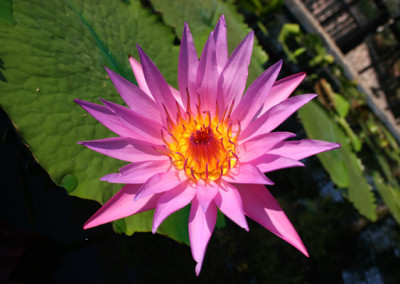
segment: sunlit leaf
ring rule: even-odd
[[[99,181],[100,177],[111,172],[117,172],[123,163],[99,154],[77,144],[78,141],[98,139],[115,136],[72,101],[76,98],[96,102],[99,97],[118,103],[122,102],[103,67],[106,66],[133,81],[133,76],[128,63],[128,54],[138,57],[134,44],[139,43],[161,70],[170,84],[176,85],[177,73],[178,47],[173,45],[175,36],[150,9],[144,9],[139,1],[131,0],[128,4],[121,1],[67,1],[59,0],[47,1],[12,1],[12,15],[15,22],[14,26],[0,25],[0,53],[2,72],[4,79],[0,81],[0,103],[10,117],[37,160],[50,175],[56,184],[64,186],[71,195],[96,200],[101,203],[108,201],[122,186]],[[152,213],[144,213],[117,222],[116,227],[118,232],[131,234],[136,231],[149,231],[152,221]],[[159,229],[160,233],[166,234],[180,241],[187,241],[187,224],[176,224],[176,220],[187,219],[187,212],[183,211],[178,212]]]
[[[369,219],[374,221],[377,217],[375,211],[376,204],[370,187],[364,176],[361,162],[352,150],[344,133],[337,125],[333,119],[329,117],[326,111],[315,102],[312,101],[299,110],[299,114],[307,134],[311,138],[341,143],[341,148],[337,150],[324,153],[317,155],[321,162],[330,175],[331,179],[338,187],[347,188],[347,193],[345,190],[345,197],[352,202],[360,213]]]

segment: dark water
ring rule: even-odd
[[[1,164],[0,216],[0,283],[225,283],[400,283],[400,228],[383,207],[383,217],[373,225],[361,217],[349,203],[341,198],[340,192],[333,187],[316,158],[307,159],[307,168],[281,170],[268,176],[277,183],[269,189],[278,200],[302,238],[310,254],[310,259],[304,256],[294,248],[249,219],[250,232],[244,231],[228,220],[225,228],[215,230],[209,245],[200,277],[195,277],[194,269],[195,263],[191,258],[190,248],[162,236],[149,233],[138,233],[130,237],[113,233],[111,226],[107,224],[87,231],[82,230],[83,223],[100,207],[98,203],[68,196],[65,190],[53,184],[48,176],[34,160],[29,152],[19,139],[5,113],[1,110],[0,133],[2,138],[0,146]],[[303,135],[293,117],[281,128]]]

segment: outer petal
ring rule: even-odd
[[[262,135],[258,136],[243,143],[239,145],[238,149],[240,154],[240,162],[245,163],[259,157],[265,153],[276,145],[284,140],[295,136],[295,134],[287,132],[273,132]]]
[[[74,101],[87,111],[101,123],[106,127],[118,135],[123,136],[137,136],[116,114],[104,106],[76,99]]]
[[[308,257],[308,253],[296,231],[277,202],[266,188],[261,185],[255,185],[249,184],[245,185],[239,184],[241,185],[235,185],[241,195],[245,214],[263,226],[295,247]]]
[[[246,129],[240,134],[239,138],[240,142],[261,134],[269,132],[273,130],[278,126],[297,110],[312,99],[318,95],[310,94],[307,95],[301,95],[290,98],[275,106],[269,110],[260,117],[250,123]]]
[[[255,165],[248,163],[247,164],[243,164],[239,165],[239,168],[238,173],[232,173],[232,169],[230,174],[226,176],[223,177],[223,180],[227,182],[234,183],[246,183],[263,184],[267,184],[271,185],[274,183],[266,177]]]
[[[341,144],[323,141],[319,140],[305,139],[304,140],[294,141],[286,141],[279,143],[276,147],[267,152],[270,154],[280,155],[281,156],[296,160],[300,160],[307,157],[323,152],[339,148]]]
[[[227,39],[226,24],[225,20],[224,15],[222,15],[219,20],[214,30],[214,35],[216,46],[215,50],[216,54],[217,67],[218,71],[218,75],[220,74],[225,66],[228,59],[228,48]]]
[[[161,136],[160,131],[162,127],[158,122],[140,115],[132,110],[123,106],[101,99],[101,100],[106,106],[108,108],[121,118],[124,123],[126,123],[127,127],[131,128],[134,133],[131,137],[152,142],[156,141],[157,144],[162,144]]]
[[[142,65],[134,58],[130,56],[129,59],[130,64],[134,74],[137,82],[140,89],[151,98],[154,100],[154,98],[151,93],[149,89],[143,72]]]
[[[202,52],[197,72],[196,83],[197,87],[197,91],[201,99],[202,110],[210,110],[213,115],[214,113],[216,103],[218,74],[215,47],[216,49],[214,34],[211,32]],[[196,94],[190,93],[192,101],[197,102],[197,98]]]
[[[297,87],[303,80],[307,73],[302,72],[287,77],[280,80],[276,82],[273,86],[266,99],[262,109],[259,115],[260,116],[272,107],[282,102],[288,98]]]
[[[228,60],[226,65],[219,78],[217,87],[218,101],[220,107],[226,106],[230,106],[234,102],[234,107],[238,104],[245,88],[248,74],[248,68],[250,61],[253,46],[254,38],[254,32],[252,31],[247,35],[234,51]],[[220,108],[220,113],[222,114],[224,110]]]
[[[295,160],[280,156],[271,154],[265,154],[250,162],[255,165],[256,165],[259,170],[264,173],[274,171],[280,169],[294,167],[302,167],[305,165],[304,164],[296,160]]]
[[[169,86],[160,72],[156,66],[149,58],[140,47],[138,44],[137,47],[140,57],[144,74],[145,79],[151,93],[156,101],[159,105],[162,112],[164,112],[163,105],[171,115],[177,112],[176,102],[174,96],[173,96]],[[175,120],[175,117],[171,118]]]
[[[155,208],[160,195],[155,195],[144,198],[137,201],[133,201],[135,196],[137,193],[140,185],[126,185],[93,215],[84,225],[84,229],[87,229],[93,227],[135,214]]]
[[[185,23],[182,36],[179,56],[178,75],[178,83],[182,101],[185,107],[187,103],[187,95],[186,90],[188,90],[190,94],[196,94],[196,80],[197,72],[199,61],[198,57],[197,52],[194,45],[192,36],[189,27],[187,23]],[[194,108],[194,104],[192,104],[191,108]]]
[[[149,119],[155,120],[159,123],[161,121],[160,114],[155,101],[151,98],[143,91],[135,85],[130,82],[111,70],[105,68],[109,76],[121,97],[129,107],[137,113]]]
[[[87,147],[92,150],[96,151],[100,153],[120,160],[131,162],[139,162],[149,160],[165,160],[165,156],[156,151],[156,146],[143,141],[138,140],[127,137],[115,137],[113,138],[109,138],[98,140],[79,142],[77,143],[83,145]]]
[[[115,173],[109,174],[105,176],[100,179],[102,181],[106,181],[112,183],[137,184],[141,184],[145,183],[148,179],[156,174],[167,171],[171,165],[170,161],[166,158],[165,160],[147,161],[133,163],[126,166],[120,169],[120,173]]]
[[[195,197],[192,202],[190,214],[189,219],[189,236],[192,254],[193,257],[197,263],[195,271],[196,271],[196,275],[199,275],[202,265],[206,248],[211,236],[215,226],[216,222],[217,214],[217,210],[215,204],[213,203],[209,206],[206,212],[202,210],[196,197]]]
[[[205,213],[211,203],[214,199],[218,192],[218,186],[214,183],[213,182],[206,184],[203,180],[199,180],[197,183],[197,189],[196,196],[201,208],[202,208]]]
[[[264,102],[269,100],[269,93],[281,69],[282,65],[282,60],[280,60],[265,71],[251,84],[243,96],[240,102],[236,108],[233,112],[232,116],[232,120],[235,121],[239,120],[243,128],[246,128],[248,124],[253,118],[256,114],[263,106]]]
[[[154,213],[154,219],[153,223],[152,232],[155,233],[160,224],[171,214],[182,208],[191,202],[196,193],[196,189],[190,186],[186,181],[176,187],[161,194],[161,196],[157,204],[156,209]]]
[[[238,225],[243,228],[248,232],[249,230],[243,210],[242,200],[239,193],[237,189],[228,183],[223,183],[223,187],[219,187],[219,191],[215,198],[215,202],[218,207],[221,211],[223,213]]]
[[[139,191],[135,198],[137,200],[153,194],[164,192],[173,188],[186,181],[187,180],[182,171],[171,170],[166,172],[160,173],[153,176],[144,183],[139,190]]]

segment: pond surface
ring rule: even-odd
[[[11,283],[189,283],[285,283],[400,283],[400,229],[384,207],[380,208],[382,212],[379,222],[371,223],[360,216],[350,203],[342,199],[340,192],[330,182],[317,158],[306,159],[306,167],[282,170],[268,175],[277,184],[269,189],[278,200],[300,235],[310,254],[308,259],[290,245],[249,219],[250,232],[246,232],[228,220],[225,227],[215,230],[208,247],[202,271],[198,278],[194,272],[195,263],[191,257],[190,248],[161,235],[146,233],[139,233],[129,236],[115,234],[109,224],[85,231],[81,225],[101,206],[97,202],[70,197],[65,190],[54,184],[21,142],[5,113],[1,110],[0,133],[2,140],[0,145],[2,185],[0,203],[0,218],[2,257],[0,282]],[[303,134],[295,118],[291,118],[280,129],[297,133],[300,138]]]

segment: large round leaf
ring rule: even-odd
[[[137,57],[135,43],[139,44],[155,62],[170,84],[176,85],[178,52],[178,47],[173,45],[175,36],[169,27],[165,26],[159,17],[153,14],[151,10],[143,8],[139,1],[87,1],[79,0],[73,1],[55,0],[49,1],[31,0],[27,1],[17,0],[12,2],[13,19],[16,25],[10,25],[8,21],[0,21],[0,59],[3,77],[0,77],[0,103],[9,115],[35,157],[56,183],[65,187],[71,195],[94,200],[104,203],[123,186],[98,181],[100,177],[111,172],[116,172],[122,163],[89,150],[75,142],[79,141],[106,138],[114,135],[72,101],[76,98],[95,102],[100,97],[118,103],[122,103],[103,67],[107,66],[125,77],[134,80],[128,62],[129,53]],[[187,213],[183,210],[165,223],[158,231],[181,241],[188,242],[187,225],[176,221],[187,220]],[[117,223],[119,231],[131,234],[136,231],[151,231],[152,213],[148,212],[131,217]]]

